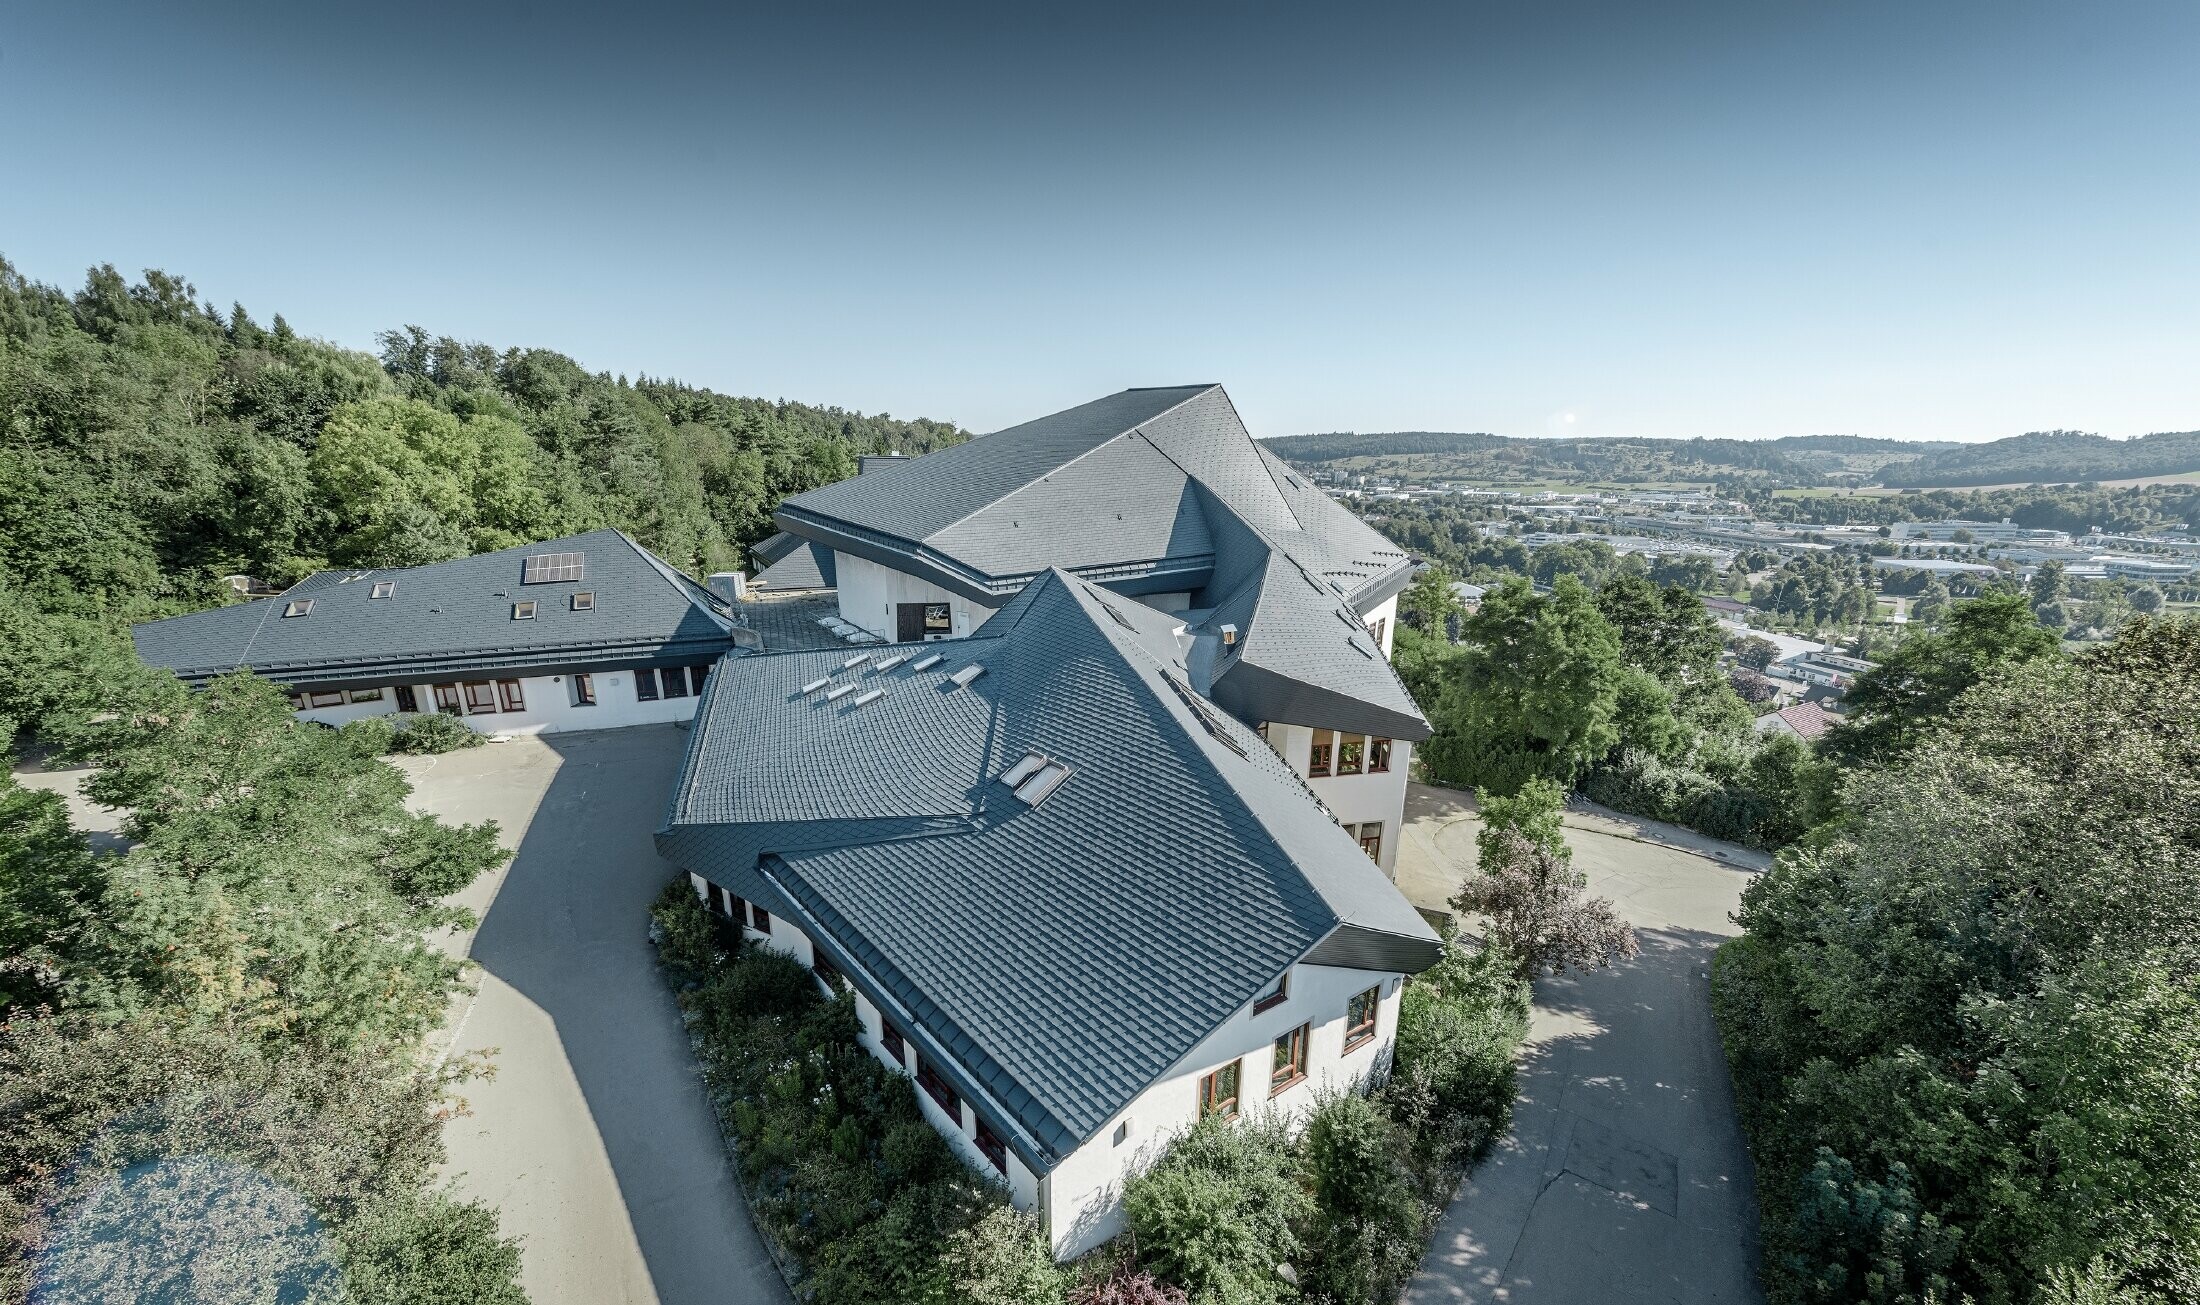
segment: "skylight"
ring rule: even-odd
[[[571,611],[593,611],[595,606],[595,594],[591,591],[579,591],[571,595]]]
[[[1047,761],[1015,788],[1014,795],[1027,805],[1035,807],[1041,803],[1069,777],[1071,770],[1066,764],[1056,761]]]
[[[927,656],[909,666],[913,672],[927,670],[939,664],[943,659],[941,654],[936,653]]]
[[[529,584],[582,580],[584,568],[584,554],[576,552],[529,555],[525,560],[522,583]]]
[[[964,667],[955,672],[950,678],[953,683],[959,687],[966,687],[984,672],[983,664],[973,664]]]
[[[807,695],[827,686],[830,682],[829,677],[821,677],[803,685],[799,691],[803,695]]]
[[[373,584],[370,590],[370,599],[387,599],[393,596],[396,585],[396,581],[378,581]]]
[[[315,600],[308,598],[289,601],[283,613],[284,618],[302,617],[308,614],[312,610]]]
[[[1048,762],[1048,758],[1041,753],[1031,752],[1025,756],[1000,777],[1001,782],[1012,788],[1019,786],[1035,772]]]
[[[535,619],[537,611],[537,602],[529,600],[513,603],[512,620],[530,620]]]

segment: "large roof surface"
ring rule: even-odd
[[[413,568],[320,571],[275,597],[137,625],[132,632],[140,657],[194,682],[245,667],[284,683],[334,682],[408,672],[461,674],[504,666],[584,664],[602,658],[633,661],[661,655],[713,656],[729,648],[729,623],[706,591],[616,529],[605,530]],[[582,555],[576,579],[523,584],[527,558],[556,553]],[[532,600],[537,605],[532,619],[514,620],[514,604]],[[592,593],[592,610],[573,610],[572,594]],[[293,600],[313,603],[304,615],[284,616]],[[386,597],[374,598],[378,583],[391,586]]]
[[[1409,556],[1254,442],[1220,385],[1129,390],[789,499],[776,515],[785,532],[914,573],[993,606],[1050,566],[1135,592],[1188,592],[1194,609],[1228,609],[1243,645],[1217,664],[1225,675],[1247,668],[1216,696],[1250,719],[1290,721],[1417,739],[1428,736],[1427,724],[1382,657],[1368,663],[1347,643],[1335,619],[1340,610],[1370,610],[1410,581]]]
[[[712,677],[659,845],[668,857],[768,906],[793,903],[843,956],[873,976],[955,1068],[1013,1112],[1018,1149],[1042,1171],[1094,1134],[1216,1027],[1298,960],[1415,971],[1437,956],[1436,936],[1259,735],[1191,694],[1181,622],[1054,570],[1027,587],[972,638],[870,649],[868,662],[848,668],[855,651],[773,654],[730,662]],[[1071,775],[1037,806],[1025,806],[998,777],[1031,751],[1067,764]],[[973,665],[984,671],[963,687],[952,676]],[[820,679],[857,691],[829,699]]]

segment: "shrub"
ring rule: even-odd
[[[354,745],[361,755],[379,756],[393,751],[397,732],[397,725],[387,716],[368,716],[348,722],[339,728],[339,734]]]
[[[1073,1287],[1068,1296],[1068,1305],[1188,1305],[1188,1296],[1182,1288],[1162,1281],[1151,1273],[1120,1264],[1105,1276]]]
[[[1405,1144],[1391,1120],[1369,1099],[1350,1092],[1321,1101],[1309,1120],[1303,1148],[1317,1208],[1308,1238],[1310,1255],[1303,1283],[1309,1295],[1341,1305],[1377,1305],[1395,1300],[1420,1260],[1431,1209],[1416,1198],[1405,1156]]]
[[[1064,1305],[1070,1275],[1057,1266],[1036,1216],[999,1205],[951,1236],[945,1260],[954,1283],[956,1300],[973,1305]]]
[[[486,737],[452,716],[441,713],[413,716],[400,727],[396,727],[389,747],[392,752],[414,754],[442,754],[452,751],[480,746],[486,742]]]
[[[1285,1299],[1289,1288],[1277,1271],[1301,1252],[1298,1231],[1314,1212],[1281,1121],[1242,1120],[1232,1123],[1209,1117],[1178,1138],[1157,1163],[1125,1183],[1124,1208],[1142,1260],[1167,1278],[1184,1285],[1194,1303],[1255,1303]]]
[[[1407,982],[1401,999],[1392,1078],[1382,1092],[1393,1118],[1415,1142],[1425,1171],[1424,1197],[1441,1201],[1446,1173],[1455,1159],[1477,1155],[1506,1128],[1514,1096],[1514,1051],[1527,1033],[1529,1014],[1528,986],[1516,977],[1516,963],[1499,945],[1465,950],[1448,933],[1443,960]]]
[[[714,920],[696,896],[684,874],[668,884],[650,911],[661,962],[682,989],[697,986],[716,970],[721,952]]]
[[[1488,916],[1491,935],[1509,951],[1522,978],[1550,970],[1600,968],[1636,954],[1638,947],[1632,929],[1617,914],[1609,900],[1585,896],[1586,877],[1560,856],[1508,829],[1484,830],[1480,839],[1481,867],[1464,881],[1451,903],[1455,910]]]

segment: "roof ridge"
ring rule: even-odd
[[[985,502],[934,530],[925,539],[935,538],[951,531],[973,518],[996,507],[1028,489],[1036,483],[1085,459],[1124,435],[1138,433],[1143,426],[1175,411],[1212,389],[1221,388],[1218,382],[1195,391],[1169,407],[1146,417],[1126,428],[1108,435],[1098,443],[1068,459],[1056,464],[1049,470],[1003,495]],[[1144,387],[1150,390],[1175,389],[1184,387]],[[1117,393],[1135,392],[1139,387],[1131,387]],[[1024,425],[1029,425],[1048,418],[1042,417]],[[979,436],[980,441],[991,436]],[[921,544],[923,540],[910,541]],[[1092,402],[1100,402],[1111,396]]]

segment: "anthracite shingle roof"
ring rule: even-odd
[[[1370,610],[1410,582],[1408,555],[1256,444],[1221,386],[1206,385],[1128,391],[789,499],[775,516],[786,533],[917,574],[989,606],[1055,565],[1129,593],[1188,592],[1197,609],[1229,607],[1243,645],[1215,665],[1234,681],[1214,694],[1250,720],[1288,721],[1419,740],[1430,733],[1424,718],[1382,657],[1368,664],[1340,638],[1305,631],[1332,631],[1338,610]]]
[[[667,857],[773,909],[792,904],[818,925],[826,946],[875,979],[949,1066],[1009,1109],[1016,1148],[1042,1173],[1100,1129],[1217,1026],[1299,960],[1418,971],[1438,956],[1436,936],[1268,745],[1245,726],[1178,693],[1190,679],[1177,620],[1053,570],[1027,587],[970,639],[874,648],[866,665],[844,669],[855,650],[764,655],[729,663],[712,677],[658,845]],[[1038,807],[1025,807],[997,777],[1032,750],[1069,764],[1072,775]],[[864,707],[802,686],[825,678],[887,693]],[[966,687],[953,687],[952,673],[975,664],[986,669]],[[908,666],[935,653],[943,660],[921,673]],[[875,663],[902,654],[909,660],[881,672]]]
[[[751,582],[761,592],[790,592],[836,588],[837,584],[836,566],[832,552],[808,540],[781,533],[773,535],[752,549],[764,565]]]
[[[137,625],[131,630],[140,658],[194,683],[244,667],[283,684],[337,683],[415,674],[457,674],[501,668],[574,666],[716,656],[731,648],[730,624],[711,595],[618,530],[607,529],[417,568],[320,571],[275,597]],[[578,552],[584,557],[578,580],[522,584],[525,560],[533,555]],[[572,611],[572,595],[583,590],[594,595],[593,610]],[[537,604],[533,619],[513,620],[513,605],[528,600]],[[289,602],[311,598],[313,606],[305,616],[285,617]],[[378,581],[395,584],[388,598],[371,597]]]

